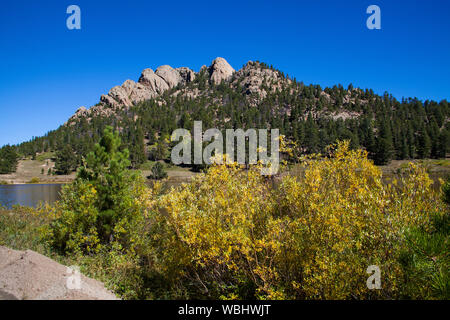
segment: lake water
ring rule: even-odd
[[[20,184],[15,185],[0,185],[0,204],[1,204],[9,208],[15,204],[19,204],[25,206],[35,207],[41,202],[45,202],[52,203],[55,201],[60,199],[60,192],[62,184]]]

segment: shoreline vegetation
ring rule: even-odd
[[[16,172],[7,174],[0,174],[0,185],[17,184],[28,184],[32,183],[47,184],[66,184],[71,183],[75,180],[76,176],[75,172],[65,175],[53,175],[41,174],[40,168],[48,161],[50,162],[49,168],[55,165],[49,157],[42,160],[35,160],[27,159],[19,160]],[[441,159],[422,159],[400,160],[392,160],[388,165],[378,166],[382,171],[384,176],[394,176],[403,169],[407,167],[409,163],[413,163],[424,166],[432,179],[436,182],[440,177],[443,178],[450,174],[450,158]],[[185,182],[189,182],[198,172],[192,171],[189,167],[184,167],[164,164],[168,177],[168,181],[170,185],[177,185]],[[158,161],[147,161],[140,166],[139,169],[132,169],[140,172],[143,177],[151,180],[151,170],[153,166]],[[288,170],[294,174],[298,174],[299,168],[299,164],[294,164]]]
[[[63,187],[60,202],[35,208],[15,207],[11,210],[0,209],[0,245],[19,250],[30,249],[45,255],[63,264],[80,266],[81,272],[102,282],[123,299],[450,299],[449,227],[450,180],[432,180],[428,174],[426,162],[404,164],[391,168],[395,175],[386,177],[380,167],[375,166],[363,149],[351,149],[348,141],[338,142],[328,148],[327,156],[311,155],[299,158],[301,168],[282,169],[274,189],[274,177],[260,176],[258,165],[245,169],[236,164],[212,165],[186,183],[164,190],[161,180],[146,186],[145,177],[129,169],[128,150],[122,149],[119,134],[107,126],[102,137],[77,173],[74,181]],[[381,271],[381,290],[370,290],[366,285],[367,267],[377,265]]]

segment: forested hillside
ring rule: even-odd
[[[168,138],[173,130],[180,128],[192,129],[194,121],[202,121],[204,130],[211,128],[279,128],[281,133],[298,144],[298,153],[310,153],[323,152],[326,146],[338,140],[351,139],[351,148],[364,147],[376,164],[385,164],[393,159],[444,158],[449,151],[450,131],[450,106],[446,100],[438,102],[429,100],[423,101],[413,98],[398,100],[388,93],[381,96],[368,89],[354,88],[351,84],[346,88],[339,84],[330,88],[322,88],[318,85],[306,85],[266,64],[258,62],[249,62],[238,71],[234,71],[224,59],[217,58],[210,67],[203,67],[197,74],[186,68],[173,69],[168,66],[157,68],[156,75],[176,71],[179,79],[173,82],[164,77],[161,85],[147,75],[156,76],[151,69],[145,69],[138,83],[128,80],[120,87],[113,88],[108,95],[103,96],[99,104],[89,109],[82,108],[66,123],[42,137],[37,137],[14,147],[21,157],[32,157],[41,152],[55,151],[60,159],[72,159],[69,165],[63,166],[60,171],[65,173],[80,165],[83,158],[98,140],[105,127],[111,125],[120,131],[122,140],[129,150],[132,167],[136,167],[150,158],[156,160],[168,158],[171,145]],[[150,95],[145,89],[155,83],[159,85]],[[222,67],[229,76],[217,77]]]

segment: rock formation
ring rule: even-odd
[[[166,82],[170,89],[176,86],[181,82],[182,82],[182,79],[178,71],[172,68],[172,67],[168,65],[165,65],[158,67],[155,72],[155,74],[159,76]]]
[[[81,117],[86,117],[88,120],[90,116],[97,115],[110,115],[114,113],[113,108],[128,108],[142,101],[157,97],[167,91],[180,85],[185,85],[195,80],[197,73],[186,67],[173,68],[168,65],[162,65],[154,71],[149,68],[143,70],[138,82],[131,80],[127,80],[120,86],[115,86],[106,94],[102,95],[98,104],[88,109],[81,106],[66,124],[68,124]],[[203,66],[201,70],[207,72],[211,83],[218,84],[224,81],[228,81],[235,71],[224,58],[217,57],[209,67]],[[185,96],[197,96],[196,92],[185,92]]]
[[[216,84],[220,84],[222,80],[229,80],[235,71],[228,63],[224,58],[218,57],[213,61],[211,65],[208,69],[210,76],[211,81]]]

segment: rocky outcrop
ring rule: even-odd
[[[172,88],[178,86],[176,85],[189,83],[195,79],[195,72],[186,67],[183,67],[175,69],[168,65],[164,65],[157,68],[155,72],[149,68],[143,71],[137,83],[132,80],[127,80],[120,86],[116,86],[111,89],[107,95],[102,95],[100,101],[102,103],[116,107],[124,106],[125,107],[129,107],[139,102],[147,100],[157,96]]]
[[[87,107],[81,106],[80,109],[79,107],[75,113],[75,115],[79,117],[84,116],[86,116],[88,113],[88,109],[85,108]]]
[[[122,106],[129,107],[138,102],[149,99],[155,96],[157,92],[155,92],[141,83],[137,83],[132,80],[127,80],[120,86],[116,86],[111,89],[107,95],[101,95],[101,102],[114,106]]]
[[[225,81],[229,80],[235,71],[228,63],[224,58],[218,57],[213,61],[211,65],[208,69],[210,75],[210,79],[213,83],[218,84],[222,82],[223,80]]]
[[[182,79],[182,82],[186,84],[195,80],[195,72],[192,70],[186,67],[181,67],[176,69],[177,73],[178,72]]]
[[[160,76],[156,75],[152,69],[148,68],[148,69],[143,70],[138,82],[142,84],[155,94],[160,94],[169,89],[169,87],[167,83]]]
[[[245,66],[236,73],[236,78],[233,82],[234,86],[238,84],[245,89],[246,94],[256,97],[257,101],[265,98],[269,92],[273,92],[278,89],[281,90],[284,84],[285,84],[291,81],[283,78],[279,71],[274,70],[262,65],[258,62],[249,61]],[[240,79],[240,81],[236,80]]]
[[[147,100],[155,96],[156,94],[147,88],[147,87],[140,83],[137,83],[132,80],[126,80],[122,86],[125,90],[128,95],[128,97],[132,104],[135,104],[141,101]]]
[[[195,80],[197,74],[192,70],[186,67],[174,68],[168,65],[162,65],[154,71],[149,68],[143,70],[138,82],[131,80],[127,80],[120,86],[113,87],[108,93],[101,96],[98,104],[88,109],[83,107],[78,109],[76,113],[65,124],[69,124],[83,116],[89,120],[92,115],[109,115],[113,114],[115,108],[127,108],[142,101],[148,100],[159,96],[168,90],[176,87],[180,84],[185,85]],[[224,81],[228,81],[235,71],[224,58],[217,57],[209,67],[203,66],[201,72],[205,71],[208,72],[209,78],[212,83],[218,84]],[[198,92],[183,92],[186,97],[198,96]]]
[[[87,277],[70,268],[60,264],[49,258],[30,250],[22,251],[18,251],[0,246],[0,300],[117,300],[118,298],[111,292],[107,290],[101,282]]]
[[[172,67],[168,65],[165,65],[158,67],[155,72],[155,74],[159,76],[166,82],[170,89],[176,86],[181,82],[182,82],[182,79],[178,71],[172,68]]]

